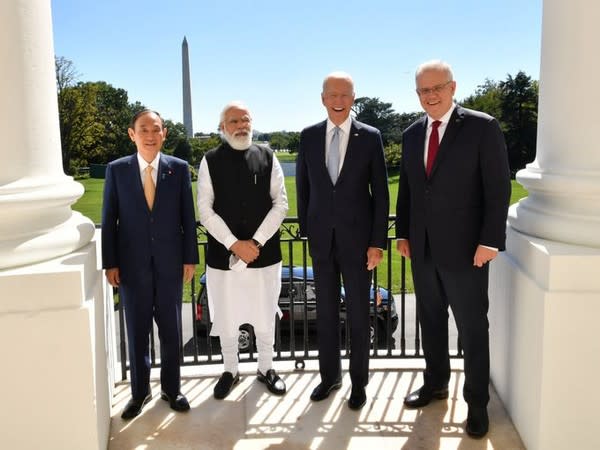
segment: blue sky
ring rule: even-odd
[[[397,112],[421,111],[414,89],[414,70],[419,63],[436,58],[445,60],[453,66],[457,87],[457,100],[470,95],[486,79],[501,80],[522,70],[535,79],[539,78],[542,0],[431,0],[427,2],[398,0],[306,0],[302,1],[270,0],[119,0],[51,0],[55,54],[73,61],[82,81],[104,81],[127,91],[131,102],[138,101],[176,122],[182,122],[181,44],[185,34],[189,44],[194,132],[215,132],[221,108],[231,100],[243,100],[253,112],[254,129],[264,131],[286,130],[295,132],[326,117],[320,97],[322,79],[333,70],[348,71],[354,77],[356,96],[376,97],[391,104]]]

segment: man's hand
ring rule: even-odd
[[[119,268],[110,268],[105,270],[105,275],[109,283],[114,287],[118,287],[120,283],[120,277]]]
[[[407,258],[410,258],[411,256],[409,240],[407,239],[398,239],[397,242],[397,249],[399,253],[403,256]]]
[[[479,244],[474,255],[473,264],[474,266],[481,267],[485,264],[492,260],[497,256],[498,252],[497,250],[490,249]]]
[[[374,269],[381,261],[383,257],[383,250],[375,247],[369,247],[367,251],[367,269],[370,271]]]
[[[230,248],[230,250],[247,264],[249,264],[255,260],[260,255],[260,251],[257,245],[251,240],[237,240]]]
[[[187,283],[191,281],[195,273],[195,264],[184,264],[183,267],[183,279],[184,283]]]

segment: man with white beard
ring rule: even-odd
[[[258,357],[257,379],[265,384],[272,393],[282,396],[286,391],[285,384],[272,367],[275,319],[276,314],[282,315],[278,305],[281,283],[281,257],[279,228],[287,213],[288,206],[282,169],[272,150],[267,147],[252,144],[251,114],[242,102],[231,102],[222,110],[219,127],[224,141],[219,147],[207,152],[200,165],[197,186],[197,202],[200,221],[208,232],[206,282],[212,324],[211,336],[219,336],[224,364],[224,372],[214,388],[214,398],[224,399],[239,380],[237,351],[239,326],[245,323],[253,325],[256,338]]]

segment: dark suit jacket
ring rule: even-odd
[[[103,269],[118,267],[120,271],[121,283],[126,285],[132,282],[137,268],[150,266],[152,260],[157,271],[163,278],[181,283],[183,264],[198,264],[198,253],[194,207],[188,163],[172,156],[161,154],[157,176],[156,196],[152,212],[147,206],[144,195],[137,156],[133,154],[110,163],[107,167],[104,194],[102,226],[102,247]]]
[[[426,233],[429,240],[431,255],[435,262],[445,266],[472,265],[476,247],[480,244],[504,250],[506,221],[511,188],[508,161],[504,137],[497,121],[489,115],[457,106],[452,114],[442,139],[430,178],[425,177],[424,154],[427,120],[426,115],[414,123],[403,133],[401,174],[397,203],[396,233],[398,238],[409,238],[412,259],[418,261],[424,257]]]
[[[356,259],[366,259],[366,251],[369,246],[386,249],[389,207],[389,196],[387,182],[387,174],[381,136],[378,130],[353,119],[348,144],[342,168],[335,187],[332,183],[326,168],[325,150],[326,120],[301,131],[296,174],[298,215],[301,235],[308,237],[311,256],[315,258],[327,258],[330,252],[334,228],[336,245],[345,257]]]

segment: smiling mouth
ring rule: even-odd
[[[333,107],[332,109],[336,112],[341,112],[345,110],[345,108],[341,107]]]

